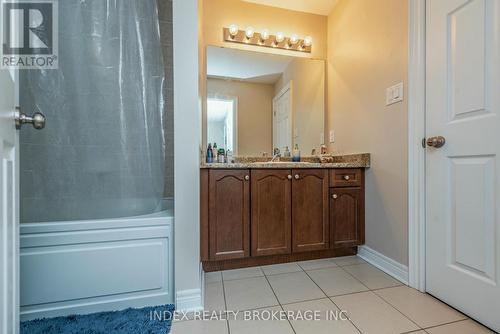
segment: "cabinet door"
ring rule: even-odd
[[[328,191],[329,181],[328,174],[328,170],[322,169],[315,170],[302,169],[292,171],[293,178],[292,185],[292,223],[293,229],[292,233],[293,247],[293,252],[302,252],[329,249]]]
[[[287,254],[291,253],[291,170],[252,170],[251,177],[251,208],[252,215],[251,220],[252,252],[252,256]]]
[[[331,239],[332,248],[351,247],[360,245],[364,243],[364,221],[363,223],[364,199],[361,188],[333,188],[331,191],[330,207],[331,221]]]
[[[210,260],[221,260],[242,258],[250,256],[250,220],[250,198],[249,170],[210,170],[209,179],[209,238]]]

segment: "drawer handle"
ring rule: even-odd
[[[349,181],[350,180],[350,176],[349,175],[345,175],[344,178],[344,180]]]
[[[292,175],[289,175],[287,176],[288,180],[292,180]]]
[[[337,194],[333,194],[332,197],[333,199],[337,199],[338,197],[338,195]]]
[[[244,179],[247,181],[251,180],[250,179],[250,176],[249,175],[245,175]]]
[[[300,177],[297,173],[295,176],[296,181],[297,180],[301,179],[300,178]]]

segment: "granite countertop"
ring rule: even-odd
[[[200,165],[200,168],[205,169],[267,169],[271,168],[280,169],[289,169],[312,168],[316,169],[321,168],[329,169],[332,168],[370,168],[370,153],[360,153],[358,154],[332,155],[327,155],[301,158],[301,162],[292,162],[290,158],[281,158],[279,162],[270,163],[270,157],[235,157],[233,162],[229,163],[207,163],[203,161]]]

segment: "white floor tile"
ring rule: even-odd
[[[299,266],[304,270],[312,270],[325,268],[332,267],[336,267],[337,265],[334,260],[333,258],[328,258],[326,259],[322,259],[306,261],[298,262]]]
[[[256,278],[251,278],[228,281],[224,281],[224,285],[226,301],[228,311],[247,310],[279,305],[278,301],[265,277],[258,277]]]
[[[398,286],[402,285],[402,283],[375,267],[367,263],[365,264],[346,266],[342,268],[348,272],[360,281],[366,286],[371,289],[377,289]]]
[[[466,316],[431,296],[420,292],[414,289],[404,286],[379,290],[374,292],[421,327],[424,328],[450,323],[455,321],[467,319]]]
[[[214,283],[207,283],[205,286],[205,297],[204,299],[205,305],[204,309],[208,311],[221,311],[225,310],[225,304],[223,286],[222,282],[216,282]]]
[[[430,334],[491,334],[495,333],[485,327],[471,320],[467,320],[465,321],[461,321],[441,326],[430,328],[425,330]]]
[[[274,275],[288,273],[299,272],[303,270],[295,263],[283,263],[285,264],[280,264],[265,266],[261,267],[265,275]]]
[[[332,268],[328,268],[310,271],[306,272],[320,288],[329,296],[334,296],[370,290],[351,275],[339,267],[334,267]]]
[[[234,280],[239,279],[251,278],[256,277],[260,277],[264,276],[264,275],[260,267],[249,267],[251,268],[246,268],[238,269],[223,271],[222,273],[224,281]]]
[[[256,320],[245,320],[241,314],[238,320],[230,320],[229,325],[231,334],[294,334],[291,326],[288,320],[265,320],[271,318],[273,310],[278,318],[279,317],[278,312],[282,311],[281,307],[278,307],[262,309],[261,310],[251,311],[254,314],[251,318]],[[255,316],[256,313],[259,316]]]
[[[419,330],[420,328],[374,293],[370,291],[335,297],[332,298],[333,302],[342,310],[347,311],[351,320],[358,329],[364,334],[396,334]]]
[[[334,258],[334,262],[339,266],[344,266],[360,264],[366,263],[364,260],[357,256],[345,256],[347,257],[342,257]]]
[[[269,275],[268,279],[281,304],[285,304],[315,299],[325,298],[326,296],[309,277],[303,272],[295,272],[297,273],[292,273],[270,276]]]
[[[284,311],[294,311],[295,316],[295,320],[291,320],[292,326],[297,334],[333,334],[360,334],[354,326],[349,320],[346,320],[339,315],[339,310],[330,299],[322,299],[312,301],[283,305]],[[310,316],[315,312],[314,320],[310,320],[310,318],[302,319],[298,317],[299,313],[303,315]],[[316,319],[317,314],[319,314],[319,320]],[[333,316],[335,315],[339,316],[336,318]]]
[[[222,282],[222,275],[220,271],[216,271],[218,272],[209,272],[205,273],[205,283],[211,283],[218,282]]]
[[[175,322],[172,326],[171,334],[228,334],[228,326],[227,321],[212,321],[190,320],[192,321]]]

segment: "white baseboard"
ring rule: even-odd
[[[374,250],[367,246],[358,246],[358,256],[366,261],[376,267],[400,281],[406,285],[408,285],[408,267]]]
[[[190,290],[184,290],[176,292],[176,311],[191,312],[199,311],[203,310],[202,289],[192,289]]]

